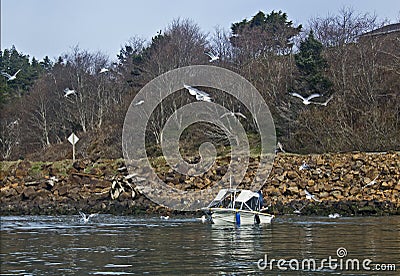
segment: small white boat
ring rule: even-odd
[[[204,213],[208,216],[213,224],[220,225],[232,224],[235,225],[243,225],[266,224],[271,223],[274,216],[263,211],[263,199],[261,193],[248,190],[232,189],[222,189],[208,206],[202,209]]]

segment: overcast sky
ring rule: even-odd
[[[72,47],[78,45],[80,49],[87,50],[91,52],[100,51],[114,59],[121,48],[130,38],[136,35],[149,39],[160,30],[165,28],[173,19],[182,18],[189,18],[199,25],[203,32],[213,32],[214,27],[218,26],[229,29],[232,23],[240,21],[245,18],[250,18],[260,10],[268,14],[273,10],[286,12],[290,20],[297,24],[307,25],[308,20],[313,17],[325,17],[330,14],[337,14],[340,8],[350,7],[359,13],[367,13],[375,14],[381,19],[388,19],[392,23],[398,22],[400,18],[400,0],[338,0],[334,1],[312,0],[205,0],[198,1],[180,0],[64,0],[1,0],[1,49],[10,48],[14,44],[18,51],[40,60],[47,55],[53,59],[64,53],[70,52]]]

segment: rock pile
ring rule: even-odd
[[[114,161],[103,160],[100,167],[94,168],[92,163],[85,160],[76,162],[64,172],[58,170],[51,164],[42,164],[36,172],[32,168],[32,164],[26,161],[22,161],[9,168],[8,171],[2,171],[1,175],[0,204],[2,214],[64,214],[75,213],[79,210],[87,212],[95,212],[127,214],[156,210],[158,207],[142,195],[136,195],[134,187],[123,175],[106,175],[107,170],[112,171],[112,166],[116,165]],[[92,169],[87,172],[89,165]]]
[[[400,158],[399,153],[356,153],[309,155],[299,155],[280,153],[276,156],[272,171],[266,179],[262,190],[266,202],[273,213],[291,213],[302,208],[301,214],[323,214],[337,212],[344,214],[400,214]],[[66,159],[63,164],[20,161],[10,165],[3,161],[0,173],[0,200],[1,214],[59,214],[74,213],[78,211],[129,214],[147,212],[165,212],[165,209],[153,203],[140,193],[135,184],[145,180],[138,177],[144,173],[138,170],[138,174],[129,174],[122,160],[103,160],[95,162],[88,160],[79,160],[73,164]],[[189,176],[180,174],[162,164],[157,167],[158,175],[168,185],[179,190],[192,191],[208,189],[219,182],[227,172],[229,165],[229,158],[218,159],[209,171],[199,176]],[[258,160],[251,158],[245,177],[239,187],[250,188],[258,166]],[[306,190],[314,195],[320,202],[306,200]]]
[[[399,197],[400,187],[400,157],[398,153],[373,154],[365,153],[355,153],[353,154],[332,154],[300,156],[294,155],[279,155],[272,172],[264,187],[264,191],[272,200],[289,201],[304,197],[304,190],[306,189],[317,196],[324,201],[328,200],[332,201],[343,200],[369,200],[390,201],[400,205]],[[309,169],[300,170],[300,166],[304,161],[309,165]]]

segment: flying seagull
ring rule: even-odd
[[[219,56],[217,56],[214,54],[210,52],[205,52],[206,55],[210,57],[210,58],[209,62],[213,62],[219,59]]]
[[[109,71],[109,69],[107,68],[103,68],[98,72],[100,73],[104,73]]]
[[[74,90],[72,90],[68,88],[64,89],[64,94],[65,92],[64,97],[68,97],[69,95],[76,94],[76,91]]]
[[[320,97],[321,95],[316,93],[311,95],[306,98],[305,98],[301,95],[297,93],[288,93],[292,96],[297,97],[301,99],[302,99],[304,105],[308,105],[312,103],[316,103],[315,102],[311,102],[310,100],[317,97]]]
[[[317,202],[322,202],[314,195],[313,195],[306,190],[304,190],[306,195],[306,199],[311,200],[313,200]]]
[[[302,209],[304,209],[309,203],[310,202],[306,202],[305,204],[298,209],[294,208],[296,209],[292,212],[295,214],[299,214],[300,216]]]
[[[88,223],[90,218],[91,218],[97,215],[98,214],[91,214],[88,216],[84,213],[80,211],[79,212],[80,216],[81,215],[83,223]]]
[[[247,117],[243,114],[239,112],[228,112],[224,114],[219,118],[222,118],[226,116],[230,116],[234,117],[235,116],[239,116],[245,119],[247,119]]]
[[[367,184],[362,187],[363,190],[365,188],[376,184],[376,181],[379,176],[379,173],[374,179]]]
[[[286,152],[283,148],[283,146],[278,140],[277,146],[275,150],[275,153],[281,152],[285,153]]]
[[[184,86],[188,91],[191,95],[196,97],[196,100],[201,101],[211,102],[212,99],[211,99],[210,95],[205,92],[188,85],[184,85]]]
[[[5,77],[9,79],[6,81],[11,81],[15,79],[16,79],[17,74],[22,70],[20,68],[15,74],[11,76],[11,75],[5,72],[1,71],[1,74]]]

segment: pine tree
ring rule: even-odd
[[[18,74],[16,79],[10,81],[2,75],[0,75],[0,103],[4,103],[15,98],[20,97],[28,92],[34,83],[39,77],[43,71],[42,67],[40,66],[38,61],[33,57],[31,63],[29,60],[29,56],[18,52],[14,45],[9,49],[5,49],[2,53],[0,50],[0,71],[7,73],[11,75],[15,74],[19,69],[20,71]]]
[[[252,57],[256,57],[267,53],[284,54],[291,50],[292,45],[291,40],[294,36],[298,35],[302,28],[302,25],[294,26],[292,21],[288,20],[287,14],[281,11],[277,12],[273,11],[269,14],[265,15],[261,10],[250,20],[245,19],[240,22],[233,23],[231,27],[233,36],[230,38],[232,45],[246,55]]]
[[[299,75],[295,81],[295,85],[294,89],[305,96],[306,95],[310,95],[313,93],[325,94],[329,94],[332,84],[330,80],[324,74],[326,69],[328,65],[326,61],[322,55],[323,47],[322,43],[317,40],[314,36],[313,31],[310,31],[309,35],[305,40],[301,42],[299,52],[295,56],[295,62],[298,69]]]

